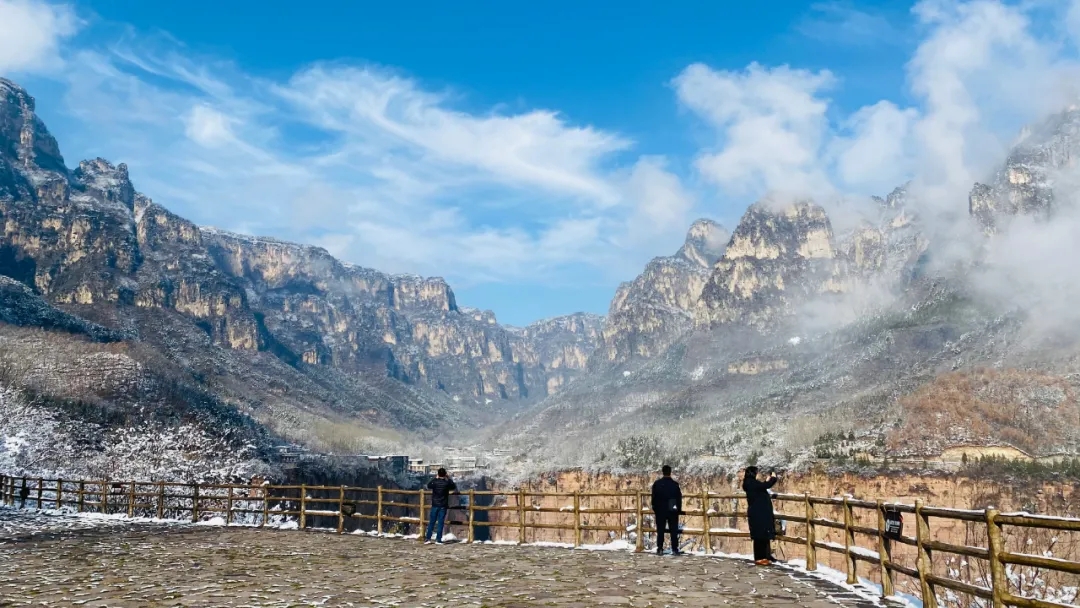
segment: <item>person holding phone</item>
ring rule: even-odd
[[[665,464],[662,468],[662,477],[653,483],[651,493],[651,507],[655,517],[657,533],[657,554],[662,556],[663,552],[665,529],[669,531],[672,555],[680,555],[678,542],[679,526],[679,515],[682,511],[682,496],[680,486],[671,476],[672,468]]]
[[[456,484],[449,478],[445,468],[438,468],[437,477],[429,482],[427,487],[431,492],[431,505],[425,537],[425,544],[430,544],[433,532],[436,532],[436,544],[442,544],[443,530],[449,506],[449,497],[451,493],[459,494]]]
[[[748,466],[745,471],[742,487],[745,493],[747,502],[747,513],[751,538],[753,543],[755,565],[769,565],[777,561],[771,551],[771,541],[776,537],[774,513],[771,497],[769,489],[779,481],[775,473],[770,473],[765,482],[758,480],[758,468],[754,466]]]

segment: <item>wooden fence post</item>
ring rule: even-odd
[[[524,487],[520,487],[518,494],[518,504],[519,526],[519,544],[525,544],[526,540],[525,517],[524,501],[525,497],[525,492]]]
[[[1005,550],[1001,526],[996,521],[998,513],[997,509],[990,507],[985,510],[989,544],[989,557],[991,581],[992,608],[1005,608],[1004,597],[1008,591],[1008,580],[1003,562],[1001,560],[1001,555]]]
[[[43,478],[39,477],[37,483],[37,491],[36,495],[37,505],[37,509],[40,510],[43,508],[43,488],[44,482]]]
[[[857,584],[857,563],[851,548],[856,545],[852,528],[853,526],[853,513],[848,496],[843,496],[843,503],[845,554],[847,577],[847,584],[852,585]]]
[[[264,527],[268,521],[269,513],[269,494],[272,486],[264,483],[261,487],[262,488],[263,504],[263,515],[259,525],[260,528]]]
[[[644,512],[642,502],[642,495],[640,491],[635,490],[636,509],[637,519],[637,535],[635,548],[635,552],[643,552],[644,548]]]
[[[424,509],[425,505],[424,496],[424,489],[420,489],[419,500],[419,522],[418,539],[421,543],[425,541],[425,516]]]
[[[299,529],[304,530],[306,526],[306,485],[302,484],[301,486],[300,507],[300,514]]]
[[[894,572],[887,567],[891,564],[891,539],[885,538],[885,532],[886,524],[883,505],[882,501],[878,500],[877,505],[878,533],[878,549],[881,571],[882,597],[886,598],[894,595]]]
[[[81,480],[78,483],[77,498],[78,512],[82,513],[84,509],[85,482]]]
[[[228,488],[227,504],[226,515],[226,526],[230,525],[232,520],[234,501],[234,487],[230,484]]]
[[[921,597],[924,608],[937,608],[936,597],[934,588],[927,579],[927,575],[932,575],[932,557],[930,551],[923,545],[930,537],[927,518],[922,513],[923,506],[921,500],[915,500],[916,537],[918,553],[917,570],[919,577],[921,592]]]
[[[339,488],[338,513],[338,526],[337,533],[342,535],[344,528],[344,518],[343,509],[345,494],[345,486],[341,485]]]
[[[134,518],[135,492],[136,485],[134,481],[129,483],[128,502],[127,516],[130,518]]]
[[[574,548],[581,546],[581,531],[580,508],[580,493],[575,490],[573,497],[574,536]]]
[[[198,508],[199,498],[199,485],[196,483],[191,484],[192,488],[192,522],[197,522],[199,514]]]
[[[475,491],[470,488],[468,498],[468,528],[467,541],[470,545],[475,542],[474,525],[475,501]]]
[[[816,536],[815,525],[813,521],[815,517],[815,510],[808,493],[804,493],[804,499],[807,525],[806,530],[806,542],[805,551],[806,569],[809,571],[817,571],[816,546],[815,548]]]
[[[111,489],[111,484],[105,481],[99,482],[99,494],[98,494],[100,505],[100,512],[106,514],[108,513],[108,509],[109,497]]]
[[[376,516],[377,526],[377,534],[381,536],[383,533],[383,488],[381,485],[377,487],[377,512]],[[420,504],[420,510],[423,511],[423,502],[421,497]],[[422,514],[419,519],[422,523]],[[419,532],[422,536],[423,531]]]
[[[711,518],[709,513],[708,492],[707,490],[703,490],[702,495],[703,529],[703,541],[705,545],[705,554],[712,554],[711,527]]]
[[[158,488],[157,519],[164,519],[165,503],[165,481],[159,481]]]
[[[63,505],[63,480],[59,478],[56,482],[56,490],[55,495],[56,501],[56,505],[57,511],[61,509]]]
[[[25,509],[26,507],[26,497],[29,493],[28,486],[28,481],[26,477],[21,477],[20,503],[20,508]]]

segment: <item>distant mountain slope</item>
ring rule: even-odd
[[[862,208],[863,218],[838,233],[824,208],[810,201],[779,201],[769,197],[750,207],[711,267],[699,297],[671,298],[670,282],[655,281],[656,260],[634,284],[617,293],[605,332],[634,347],[617,349],[606,339],[594,358],[605,362],[594,373],[491,432],[490,441],[516,455],[508,467],[519,474],[560,467],[652,469],[665,462],[691,469],[737,468],[757,459],[770,466],[790,466],[864,458],[927,458],[955,445],[1013,445],[1037,456],[1080,453],[1080,426],[1075,398],[1080,381],[1080,316],[1068,311],[1080,290],[1045,242],[1076,233],[1077,164],[1080,148],[1075,109],[1031,128],[987,186],[976,185],[968,202],[971,224],[957,223],[953,234],[926,226],[906,185]],[[661,321],[624,322],[630,291],[636,302],[663,302],[665,319],[683,319],[677,332]],[[1029,216],[1021,234],[1009,230],[1016,215]],[[980,241],[967,225],[986,229]]]
[[[336,451],[370,449],[380,441],[400,442],[462,427],[474,428],[560,389],[580,373],[599,338],[600,318],[581,314],[544,322],[522,330],[501,327],[492,313],[460,308],[450,287],[441,279],[394,276],[340,262],[323,249],[200,227],[174,214],[135,190],[125,165],[94,158],[68,170],[57,143],[35,113],[34,99],[16,84],[0,78],[0,258],[1,322],[81,333],[98,340],[121,340],[136,346],[144,362],[150,360],[283,435]]]

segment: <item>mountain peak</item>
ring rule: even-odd
[[[67,170],[56,141],[48,131],[43,122],[35,115],[35,100],[24,88],[9,80],[0,78],[0,161],[5,160],[26,170],[43,169],[67,174]]]
[[[695,221],[688,231],[684,244],[675,255],[709,269],[718,261],[723,254],[731,235],[727,229],[715,221],[706,218],[702,218]]]

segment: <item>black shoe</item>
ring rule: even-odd
[[[664,550],[662,548],[658,548],[656,551],[656,554],[661,556],[664,554]]]
[[[675,556],[680,556],[684,555],[683,552],[679,551],[672,551],[672,555]]]

